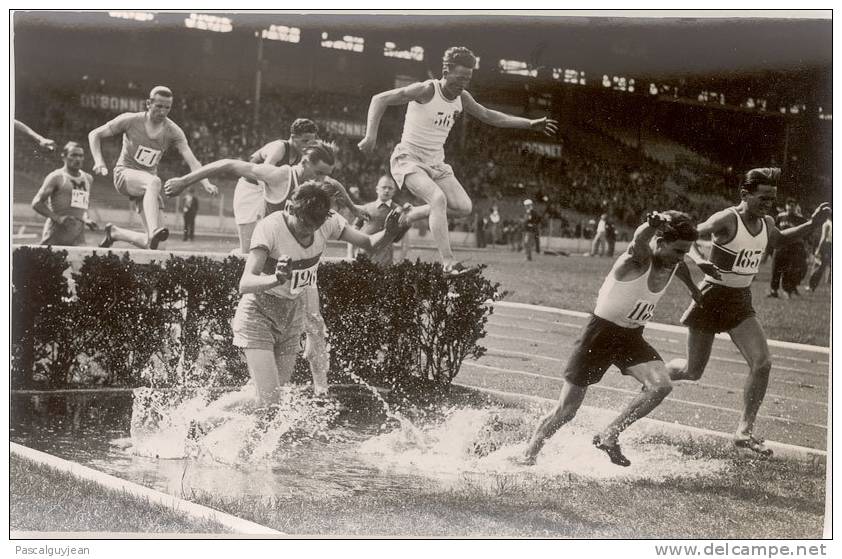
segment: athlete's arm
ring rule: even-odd
[[[810,220],[798,226],[781,231],[775,226],[774,221],[770,218],[766,218],[769,235],[769,243],[772,247],[776,247],[785,244],[801,239],[823,224],[827,220],[831,213],[831,208],[830,204],[825,202],[819,205],[813,213]]]
[[[821,253],[821,249],[828,241],[828,236],[830,232],[827,221],[822,225],[821,231],[821,235],[818,243],[816,247],[815,256],[819,258]]]
[[[47,203],[48,200],[58,186],[59,176],[52,173],[46,177],[39,190],[36,194],[31,203],[32,209],[41,215],[52,220],[57,223],[61,224],[70,216],[64,215],[56,215]]]
[[[511,115],[487,108],[478,103],[468,91],[462,91],[461,95],[462,103],[465,112],[476,118],[486,124],[497,127],[510,128],[530,129],[538,131],[542,131],[549,136],[555,135],[558,130],[558,121],[546,117],[532,120]]]
[[[259,293],[283,284],[291,278],[290,257],[279,257],[274,275],[266,275],[262,274],[269,252],[267,248],[263,247],[255,247],[250,250],[239,285],[239,290],[241,294],[252,293]]]
[[[423,101],[429,100],[434,87],[430,82],[418,82],[404,87],[381,92],[372,97],[368,111],[366,131],[366,135],[358,144],[359,149],[365,153],[371,153],[375,149],[380,122],[385,111],[388,106],[406,104],[414,100]]]
[[[682,261],[677,264],[675,272],[675,276],[683,282],[690,292],[691,296],[696,303],[701,307],[702,294],[694,282],[691,274],[686,262]]]
[[[126,130],[126,125],[133,115],[132,113],[123,113],[105,124],[91,131],[88,136],[90,149],[93,160],[93,166],[92,170],[94,175],[107,175],[108,170],[102,155],[101,144],[102,139],[114,136],[122,133]]]
[[[335,179],[328,177],[324,182],[334,188],[333,201],[339,206],[345,207],[358,219],[371,219],[363,205],[356,205],[350,197],[343,185]]]
[[[193,171],[199,170],[202,166],[193,153],[183,132],[179,129],[177,129],[179,137],[175,143],[177,149],[188,166]],[[204,178],[199,180],[207,193],[213,196],[218,195],[218,188],[207,180]]]
[[[15,130],[26,134],[39,143],[40,147],[53,151],[55,149],[56,145],[54,140],[43,137],[24,123],[16,119],[14,121]]]
[[[257,181],[271,182],[279,173],[283,173],[283,169],[272,165],[250,163],[235,159],[223,159],[199,167],[184,176],[169,179],[164,186],[165,193],[170,197],[177,196],[191,184],[215,176],[229,174]],[[274,181],[279,183],[285,181]]]
[[[370,236],[350,227],[345,227],[339,237],[339,239],[369,252],[377,252],[392,242],[400,229],[399,224],[400,209],[394,209],[388,215],[385,222],[385,229]]]

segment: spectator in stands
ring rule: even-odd
[[[602,256],[605,254],[606,234],[606,227],[608,216],[607,214],[603,213],[600,217],[596,227],[589,256]]]
[[[500,226],[501,218],[497,204],[493,205],[490,213],[488,217],[488,221],[489,225],[491,242],[494,245],[498,244],[500,240]]]
[[[611,220],[610,216],[606,222],[605,229],[606,251],[606,255],[612,258],[615,250],[616,236],[616,229],[612,218]]]
[[[191,185],[186,191],[186,193],[182,199],[182,205],[181,205],[184,222],[184,228],[183,241],[193,241],[195,230],[195,221],[199,207],[199,203],[197,198],[194,193],[194,189]]]
[[[388,175],[382,175],[376,184],[377,199],[362,206],[364,212],[369,216],[368,220],[357,218],[354,226],[367,235],[372,235],[385,229],[386,219],[391,211],[399,207],[393,200],[396,189],[395,181]],[[360,248],[361,253],[367,254],[373,262],[385,266],[393,264],[394,256],[393,244],[388,243],[375,252]]]
[[[778,288],[782,286],[785,298],[799,295],[797,287],[801,280],[806,266],[806,253],[803,241],[799,239],[790,243],[775,247],[773,255],[772,272],[770,290],[767,296],[773,298],[779,298]],[[783,231],[800,225],[808,221],[797,213],[797,201],[793,198],[787,198],[785,207],[785,211],[778,214],[775,221],[779,230]]]
[[[474,222],[473,226],[475,237],[476,248],[485,248],[486,242],[485,227],[486,223],[481,211],[478,210],[474,212]]]
[[[524,215],[522,219],[523,227],[523,246],[526,253],[527,260],[532,260],[532,248],[534,247],[536,254],[540,254],[540,229],[542,221],[542,217],[535,210],[531,199],[527,199],[523,201],[524,207]]]

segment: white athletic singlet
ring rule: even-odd
[[[613,269],[606,277],[599,291],[594,314],[599,317],[625,328],[637,328],[643,326],[652,318],[655,307],[669,285],[676,270],[674,270],[661,291],[654,293],[648,288],[648,281],[652,268],[651,262],[649,269],[638,278],[630,281],[620,281],[615,279]]]
[[[273,213],[284,209],[288,200],[299,187],[299,178],[294,168],[288,165],[288,179],[286,185],[271,183],[264,184],[263,194],[265,205],[265,215],[269,215]],[[285,190],[285,195],[281,195]]]
[[[712,242],[709,260],[719,268],[722,280],[706,275],[704,280],[710,283],[736,288],[744,288],[750,286],[759,269],[762,256],[768,244],[768,234],[766,220],[762,219],[762,227],[757,235],[752,235],[747,229],[735,207],[731,207],[737,222],[737,232],[730,241],[722,245]]]
[[[414,101],[408,102],[404,126],[400,144],[407,146],[429,163],[440,163],[444,161],[444,145],[451,129],[462,110],[461,96],[451,101],[446,99],[443,94],[438,80],[428,80],[434,84],[435,92],[431,100],[424,104]]]
[[[309,246],[305,247],[298,242],[290,231],[285,220],[286,212],[278,211],[258,222],[251,239],[250,249],[261,247],[267,249],[269,253],[263,272],[268,275],[275,273],[277,261],[281,256],[289,256],[292,260],[292,277],[282,285],[271,288],[265,292],[274,296],[291,299],[295,299],[309,287],[317,287],[317,272],[320,258],[325,248],[327,240],[338,239],[347,225],[347,220],[333,211],[323,225],[314,232],[313,241]]]
[[[167,117],[160,131],[154,138],[146,132],[145,121],[146,112],[137,113],[125,113],[114,119],[107,124],[112,133],[123,133],[122,149],[115,167],[125,167],[131,169],[146,171],[153,174],[157,174],[157,167],[163,154],[172,146],[187,145],[187,139],[181,128]]]
[[[59,215],[70,215],[77,218],[82,219],[89,207],[91,188],[93,180],[91,175],[83,171],[77,176],[71,175],[62,168],[55,170],[48,175],[44,182],[58,181],[57,186],[49,198],[48,202],[52,211]]]

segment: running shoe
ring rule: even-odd
[[[107,223],[104,228],[105,238],[100,242],[99,247],[104,248],[108,248],[112,246],[114,241],[111,234],[113,225],[112,223]]]
[[[162,227],[155,230],[150,240],[149,247],[152,250],[157,250],[159,243],[166,241],[169,235],[169,231],[166,227]]]
[[[452,264],[443,268],[444,273],[446,277],[451,278],[461,277],[462,276],[471,273],[476,273],[479,269],[475,267],[469,267],[465,266],[462,262],[456,262]]]
[[[735,438],[734,443],[736,447],[750,450],[764,457],[769,457],[773,455],[773,451],[765,445],[765,441],[762,439],[754,437],[752,434],[746,437]]]
[[[617,465],[625,467],[630,466],[631,462],[624,456],[618,443],[611,445],[606,445],[599,434],[593,437],[593,445],[598,449],[606,452],[611,462]]]

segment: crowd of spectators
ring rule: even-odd
[[[549,217],[558,217],[557,207],[595,216],[608,212],[619,223],[633,228],[648,210],[676,207],[701,215],[711,210],[686,197],[664,186],[670,178],[678,177],[674,170],[643,158],[621,143],[606,145],[563,127],[560,154],[537,153],[524,142],[553,141],[526,131],[495,129],[470,119],[455,126],[446,148],[448,160],[473,200],[535,199]],[[209,92],[197,89],[189,91],[177,91],[171,117],[183,128],[198,159],[204,163],[223,158],[246,158],[267,141],[287,136],[290,123],[297,117],[307,117],[321,123],[341,121],[362,124],[365,120],[369,99],[333,93],[291,89],[264,93],[256,116],[252,96],[231,91]],[[102,110],[81,107],[78,91],[37,87],[19,91],[16,116],[60,144],[70,140],[86,143],[87,133],[116,115]],[[378,175],[388,171],[389,154],[400,136],[404,111],[396,107],[387,111],[380,128],[375,156],[364,156],[356,147],[357,137],[335,133],[327,126],[322,125],[322,137],[336,141],[340,149],[334,176],[349,188],[358,188],[362,200],[372,200]],[[16,138],[15,170],[43,175],[56,163],[35,155],[25,139]],[[181,174],[187,170],[179,158],[169,157],[161,163],[160,174],[164,177]],[[105,159],[113,164],[119,152],[119,141],[104,144]],[[710,204],[722,207],[720,199],[712,196]],[[135,87],[134,96],[143,97],[142,91]]]

